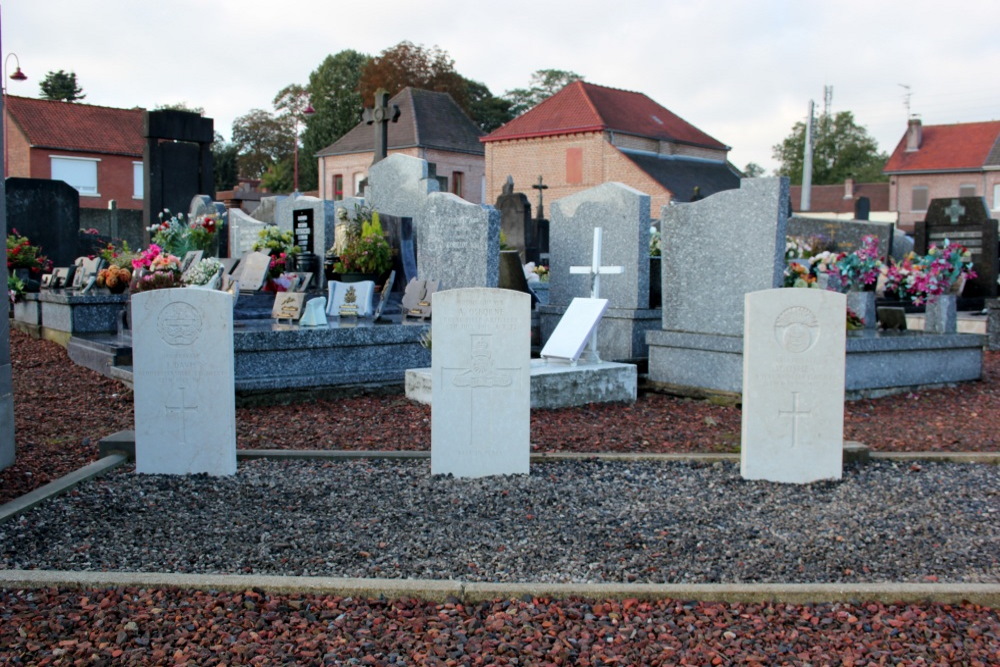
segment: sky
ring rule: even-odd
[[[74,71],[89,105],[150,108],[182,102],[205,110],[219,132],[229,139],[233,120],[255,108],[272,111],[274,94],[290,83],[304,84],[326,56],[349,48],[372,56],[405,40],[448,52],[461,76],[484,83],[494,95],[529,85],[532,72],[542,69],[570,70],[596,84],[641,92],[728,146],[730,161],[741,169],[753,161],[771,173],[777,165],[772,151],[807,114],[810,99],[821,114],[830,88],[830,112],[850,111],[889,154],[904,134],[909,113],[919,115],[925,125],[1000,120],[1000,3],[995,0],[663,0],[508,0],[498,3],[446,0],[281,0],[0,0],[0,38],[8,94],[40,97],[39,84],[51,70]],[[20,83],[7,78],[18,63],[29,79]]]

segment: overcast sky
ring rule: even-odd
[[[906,99],[926,125],[1000,119],[1000,3],[996,0],[710,0],[531,0],[492,2],[429,0],[156,0],[1,0],[2,50],[8,75],[15,67],[14,52],[28,81],[7,81],[9,94],[39,97],[39,84],[49,70],[74,71],[90,105],[151,108],[181,102],[203,109],[227,139],[234,119],[254,108],[270,110],[274,95],[290,82],[303,84],[326,56],[348,48],[373,55],[404,40],[447,51],[461,75],[484,83],[496,95],[528,84],[531,74],[538,69],[569,69],[598,84],[641,92],[732,148],[729,159],[741,169],[751,160],[771,171],[776,165],[771,151],[806,114],[810,98],[823,110],[824,86],[832,86],[832,112],[849,110],[890,154],[904,132],[907,116]]]

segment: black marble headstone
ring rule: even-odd
[[[380,223],[393,251],[393,268],[397,277],[392,291],[402,292],[409,281],[417,277],[416,250],[416,241],[413,227],[412,218],[380,214]]]
[[[174,212],[186,212],[193,197],[200,194],[214,198],[214,167],[211,145],[214,139],[213,120],[192,112],[168,110],[146,112],[144,118],[144,136],[146,140],[144,151],[144,224],[149,225],[158,218],[159,213],[167,208]]]
[[[64,182],[45,179],[7,178],[6,183],[7,230],[11,234],[15,230],[29,239],[32,245],[41,246],[41,253],[53,261],[54,266],[70,266],[80,254],[79,242],[79,192]]]
[[[915,251],[919,254],[925,254],[931,244],[942,245],[946,239],[966,247],[970,252],[977,277],[966,283],[962,296],[968,298],[993,298],[997,296],[998,258],[1000,251],[998,244],[998,221],[991,218],[985,198],[975,196],[931,199],[925,219],[915,224]]]

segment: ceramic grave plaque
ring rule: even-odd
[[[745,479],[760,479],[778,482],[803,483],[825,479],[838,479],[842,476],[845,369],[845,295],[819,289],[775,289],[749,293],[745,298],[741,474]]]
[[[275,319],[285,319],[298,320],[302,315],[306,295],[302,292],[281,292],[276,294],[271,317]]]
[[[529,473],[530,371],[530,295],[513,291],[485,288],[467,288],[434,293],[433,300],[435,321],[432,354],[432,474],[452,474],[459,478],[509,474]]]
[[[437,291],[439,284],[437,280],[422,280],[414,278],[410,280],[406,287],[401,303],[404,317],[416,317],[424,319],[431,317],[432,301],[432,295]]]
[[[250,252],[240,261],[239,268],[239,275],[235,279],[239,280],[241,290],[246,291],[256,291],[262,288],[266,281],[270,265],[270,256],[261,252]]]
[[[338,317],[370,317],[373,312],[373,301],[375,286],[374,281],[362,281],[350,283],[345,283],[337,281],[328,281],[328,292],[330,296],[327,308],[327,314]]]
[[[232,296],[220,291],[175,288],[140,292],[132,296],[136,472],[155,474],[191,474],[230,475],[236,472],[236,452]]]
[[[590,339],[608,306],[608,299],[574,298],[539,355],[545,359],[557,359],[575,362],[579,359],[584,348]]]

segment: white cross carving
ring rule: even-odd
[[[958,224],[961,217],[966,211],[965,207],[961,205],[957,199],[953,199],[950,205],[944,209],[944,213],[950,218],[951,224]]]
[[[600,298],[600,275],[606,275],[621,274],[625,272],[623,266],[601,266],[603,229],[595,226],[594,233],[592,260],[591,266],[570,266],[570,274],[589,274],[591,278],[591,298]],[[591,335],[590,348],[590,355],[592,362],[600,363],[597,346],[597,325]]]
[[[799,429],[799,419],[811,415],[811,410],[800,410],[799,401],[799,392],[792,392],[793,402],[792,410],[779,410],[779,415],[783,416],[787,415],[792,417],[792,448],[796,447],[799,443],[798,441]]]
[[[165,404],[165,410],[167,414],[179,414],[181,422],[182,444],[187,444],[187,428],[186,411],[197,412],[198,408],[197,403],[190,405],[186,400],[185,391],[186,387],[182,386],[178,388],[179,402],[178,400],[175,405]]]

